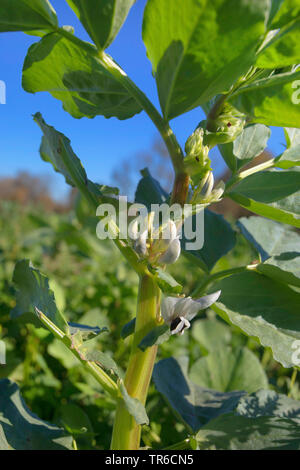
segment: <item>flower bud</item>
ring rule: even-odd
[[[197,127],[193,133],[187,140],[185,146],[186,156],[184,160],[184,166],[185,170],[189,175],[191,177],[193,184],[197,184],[202,179],[204,175],[210,168],[210,160],[208,156],[209,151],[209,147],[203,144],[204,129],[201,127]]]
[[[239,112],[238,110],[228,103],[225,103],[222,112],[213,120],[207,120],[207,126],[210,129],[205,129],[203,139],[204,143],[211,148],[216,145],[228,143],[232,142],[240,135],[243,130],[245,123],[245,115]]]

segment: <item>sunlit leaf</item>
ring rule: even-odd
[[[242,348],[233,350],[229,347],[222,347],[218,346],[206,356],[197,360],[192,366],[190,370],[190,378],[198,385],[223,392],[228,392],[238,390],[243,390],[251,393],[259,389],[268,387],[268,382],[267,377],[257,357],[248,348]]]
[[[50,92],[52,96],[62,101],[64,109],[76,118],[87,117],[92,118],[98,115],[102,115],[108,118],[113,116],[122,119],[128,118],[141,111],[140,107],[137,103],[128,93],[126,89],[116,81],[95,56],[95,49],[90,45],[91,54],[87,49],[86,42],[85,47],[81,47],[57,33],[53,33],[45,36],[37,43],[30,47],[24,63],[22,84],[24,89],[31,93],[46,91]]]
[[[299,310],[300,294],[281,283],[275,281],[255,272],[245,272],[228,277],[214,285],[213,289],[221,289],[222,293],[218,302],[212,307],[224,320],[237,326],[248,336],[256,337],[263,346],[271,348],[274,358],[285,367],[291,367],[295,365],[293,357],[294,351],[293,347],[294,341],[300,339],[300,314]]]
[[[72,0],[67,0],[68,4],[72,8],[99,49],[106,49],[112,42],[118,33],[127,16],[130,9],[136,0]]]
[[[265,31],[265,21],[268,14],[269,2],[262,0],[246,0],[239,2],[232,0],[215,0],[211,1],[199,0],[150,0],[147,4],[144,17],[143,34],[148,56],[152,63],[156,78],[161,106],[166,118],[171,119],[209,100],[219,93],[227,91],[235,80],[248,70],[255,60],[255,50]]]
[[[53,292],[50,290],[48,278],[32,266],[29,260],[22,260],[17,263],[14,272],[13,281],[17,289],[16,305],[11,313],[11,318],[17,318],[23,315],[25,319],[40,327],[41,325],[36,316],[35,308],[37,308],[45,313],[46,316],[59,328],[64,331],[68,331],[68,326],[66,321],[62,314],[57,309]]]
[[[245,392],[233,392],[223,393],[201,387],[190,381],[187,374],[188,370],[188,357],[163,359],[156,364],[154,370],[154,381],[157,389],[165,398],[171,407],[188,428],[189,432],[193,433],[200,429],[204,424],[222,414],[234,410]]]
[[[1,0],[0,9],[0,32],[13,31],[22,31],[41,30],[45,29],[52,30],[58,27],[57,17],[55,11],[48,0]]]

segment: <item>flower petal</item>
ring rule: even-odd
[[[167,250],[159,257],[158,262],[158,263],[163,264],[172,264],[177,261],[180,255],[181,251],[181,246],[179,238],[175,238],[170,244]]]
[[[176,305],[181,299],[182,298],[172,297],[165,297],[162,299],[161,306],[161,314],[165,322],[166,323],[170,325],[173,319],[176,318],[176,314],[174,317],[174,310]]]
[[[220,296],[221,292],[220,290],[208,295],[207,295],[195,300],[193,300],[193,305],[188,313],[188,314],[184,316],[190,320],[201,310],[207,309],[209,307],[215,303],[218,299]],[[197,312],[194,314],[195,310]],[[198,308],[195,306],[198,305]],[[190,314],[191,312],[192,316]]]
[[[172,323],[170,327],[171,333],[171,335],[177,334],[182,335],[184,332],[186,328],[187,330],[190,326],[190,323],[186,318],[182,317],[177,317]]]
[[[134,245],[134,249],[139,255],[143,255],[143,256],[147,254],[147,247],[146,243],[148,234],[148,231],[144,231],[135,242]]]

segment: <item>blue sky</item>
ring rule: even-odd
[[[34,174],[51,176],[53,194],[58,198],[64,195],[66,187],[62,177],[55,174],[49,164],[41,161],[38,151],[41,138],[41,132],[30,116],[38,111],[42,113],[46,121],[68,136],[71,140],[73,148],[82,161],[88,173],[89,178],[104,184],[112,184],[111,173],[120,161],[131,158],[138,152],[149,148],[157,134],[156,129],[145,113],[141,113],[133,118],[125,121],[120,121],[114,118],[108,119],[99,116],[91,120],[86,118],[75,120],[62,109],[61,102],[54,99],[49,93],[28,94],[21,88],[21,76],[22,66],[28,47],[38,39],[21,33],[2,33],[0,37],[0,80],[5,81],[7,90],[6,105],[0,105],[1,140],[0,145],[0,177],[12,175],[21,170],[27,170]],[[137,0],[117,38],[107,51],[124,68],[127,73],[157,106],[159,106],[155,82],[151,72],[151,64],[147,58],[141,36],[143,12],[147,0]],[[203,117],[202,111],[198,108],[172,121],[171,125],[182,145]],[[60,25],[71,25],[75,27],[75,33],[83,39],[90,40],[72,11],[64,0],[50,0],[57,12]],[[269,146],[270,150],[277,154],[281,151],[284,140],[282,129],[273,127]],[[225,166],[217,151],[213,154],[213,167],[219,175]]]

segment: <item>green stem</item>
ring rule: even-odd
[[[177,443],[164,448],[164,450],[195,450],[195,438],[191,437],[192,438],[187,438]]]
[[[275,161],[274,159],[270,159],[263,163],[255,166],[246,170],[242,171],[238,174],[233,176],[227,183],[226,186],[226,192],[241,181],[247,177],[253,174],[266,169],[271,168],[275,166]]]
[[[65,345],[82,364],[85,368],[108,393],[115,397],[119,396],[120,394],[118,385],[110,378],[108,374],[104,371],[94,362],[90,361],[86,361],[81,355],[76,348],[72,347],[72,342],[69,336],[67,335],[59,328],[45,315],[40,310],[36,308],[36,313],[38,317],[44,326],[52,332],[54,336],[65,344]]]
[[[289,389],[288,397],[291,397],[292,396],[293,388],[295,384],[297,375],[297,371],[298,372],[296,368],[294,368],[291,379]]]
[[[165,143],[171,158],[176,175],[177,174],[183,171],[183,155],[182,150],[168,122],[164,119],[144,93],[143,93],[119,66],[112,60],[112,58],[103,52],[98,54],[98,59],[101,63],[112,75],[120,83],[121,83],[140,105],[150,118],[159,131],[161,136]]]
[[[149,276],[145,275],[140,278],[136,323],[129,362],[124,382],[126,388],[130,396],[138,399],[141,403],[145,404],[158,346],[153,346],[147,349],[143,352],[138,347],[139,343],[147,333],[157,325],[157,319],[159,307],[159,291],[156,285]],[[113,431],[111,446],[111,450],[138,450],[140,446],[141,426],[136,423],[134,419],[128,412],[122,399],[119,399],[117,407]]]
[[[114,62],[112,58],[103,51],[99,51],[95,46],[78,38],[68,31],[60,27],[57,32],[81,48],[83,48],[89,54],[95,57],[99,62],[131,95],[148,115],[158,130],[165,143],[171,158],[176,175],[177,174],[183,171],[183,152],[172,130],[169,125],[168,121],[163,118],[156,108],[147,97],[135,84],[127,75],[119,65]]]

